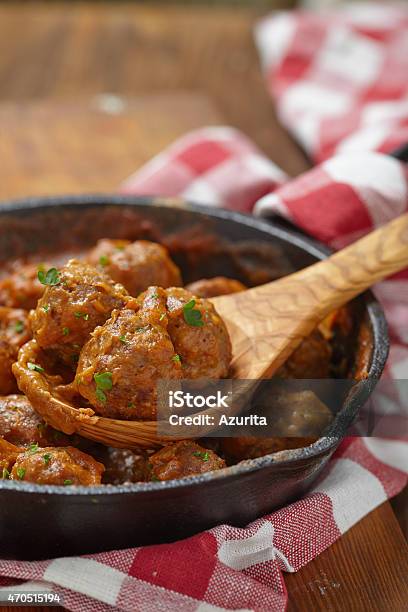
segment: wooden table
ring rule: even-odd
[[[137,7],[81,4],[45,5],[0,6],[0,199],[56,192],[111,191],[144,161],[186,130],[222,120],[244,129],[287,172],[295,174],[308,167],[303,154],[278,124],[263,86],[250,36],[254,11],[199,10],[200,28],[196,29],[197,11],[192,9]],[[391,505],[387,502],[360,522],[324,553],[297,573],[285,576],[289,597],[289,610],[304,611],[317,610],[344,611],[380,610],[397,612],[408,609],[408,548]],[[114,93],[118,98],[99,97],[102,92]],[[15,34],[27,23],[23,39]]]

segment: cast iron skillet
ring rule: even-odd
[[[0,481],[0,555],[4,558],[31,559],[87,553],[176,540],[221,523],[242,526],[303,494],[322,470],[360,408],[372,391],[384,367],[388,350],[388,336],[383,312],[371,293],[367,292],[355,302],[359,328],[366,325],[372,346],[367,380],[359,383],[348,396],[334,421],[330,434],[308,448],[292,450],[247,461],[220,471],[164,483],[155,482],[129,485],[67,488]],[[146,238],[166,240],[183,271],[185,282],[201,277],[228,273],[247,281],[248,270],[258,275],[258,281],[276,276],[277,265],[283,274],[328,256],[328,249],[295,231],[279,225],[233,212],[189,205],[180,201],[115,195],[111,196],[82,196],[33,199],[2,204],[0,208],[0,265],[9,259],[42,251],[74,250],[92,245],[99,237]],[[193,274],[185,249],[186,245],[195,252],[195,265]],[[231,243],[243,260],[231,255]],[[202,250],[202,235],[207,246]]]

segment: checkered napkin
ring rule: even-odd
[[[256,39],[269,89],[275,98],[280,118],[317,162],[335,154],[374,150],[387,152],[408,141],[408,11],[406,3],[397,4],[384,3],[353,3],[340,10],[315,13],[307,12],[282,12],[262,20],[256,29]]]
[[[341,126],[340,110],[328,125],[334,129],[326,131],[328,111],[332,107],[345,110],[336,100],[349,99],[349,116],[360,117],[351,125],[363,132],[369,128],[361,106],[357,112],[357,88],[370,82],[370,105],[377,90],[379,107],[384,108],[384,85],[389,82],[388,99],[398,99],[406,82],[401,65],[397,65],[396,45],[401,44],[403,15],[398,10],[378,8],[378,12],[319,17],[301,13],[283,13],[261,23],[257,36],[270,78],[277,70],[276,91],[283,119],[319,159],[336,150],[339,154],[292,181],[244,136],[231,128],[206,128],[184,136],[125,182],[121,190],[128,193],[182,196],[202,203],[264,214],[275,213],[287,217],[317,238],[339,248],[408,209],[408,172],[401,163],[378,152],[364,152],[368,147],[384,149],[386,140],[393,146],[402,139],[393,128],[397,125],[396,113],[389,112],[380,127],[394,135],[380,139],[361,135],[360,144],[351,134],[353,127]],[[0,561],[0,585],[20,584],[20,590],[51,589],[63,596],[66,608],[80,612],[118,610],[149,612],[176,610],[180,612],[233,610],[278,611],[285,609],[287,598],[282,572],[294,572],[310,561],[371,510],[400,491],[407,482],[408,445],[402,440],[348,438],[341,444],[316,486],[302,499],[252,523],[244,529],[223,525],[177,543],[37,562]],[[392,347],[385,376],[391,379],[408,377],[408,275],[406,271],[381,284],[377,290],[386,310],[391,331]],[[318,106],[310,105],[311,91],[308,75],[317,73],[306,68],[307,57],[318,56],[324,80],[315,86],[327,96],[323,105],[318,95],[311,94]],[[352,44],[357,31],[360,43],[353,47],[353,58],[333,69],[336,46],[351,37]],[[408,121],[401,102],[394,107],[401,127]],[[303,33],[293,41],[294,31]],[[353,81],[346,80],[353,71]],[[382,63],[378,56],[382,48]]]

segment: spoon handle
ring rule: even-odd
[[[318,304],[319,316],[323,317],[336,308],[341,306],[377,282],[392,274],[402,270],[408,266],[408,213],[406,213],[326,259],[296,273],[290,277],[294,281],[304,283],[311,289],[315,291]]]
[[[408,214],[404,214],[391,222],[324,260],[279,280],[241,292],[211,299],[226,323],[233,342],[233,371],[236,378],[253,380],[270,376],[285,360],[308,334],[329,314],[351,300],[378,281],[408,266]]]

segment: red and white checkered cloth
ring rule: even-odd
[[[344,108],[336,101],[353,92],[349,105],[354,106],[360,98],[355,92],[370,80],[370,101],[377,90],[382,104],[384,84],[392,83],[387,97],[396,99],[406,85],[405,75],[397,61],[395,47],[402,38],[401,25],[406,19],[401,12],[379,8],[377,12],[348,16],[361,41],[354,49],[352,59],[340,64],[334,79],[329,75],[336,44],[347,45],[347,22],[344,16],[322,18],[303,13],[281,14],[264,22],[258,31],[258,40],[268,61],[279,67],[276,85],[282,115],[286,122],[298,121],[297,109],[304,107],[308,111],[300,122],[302,140],[318,158],[342,148],[338,141],[345,137],[344,152],[291,181],[238,131],[228,128],[206,128],[185,136],[126,181],[121,190],[129,193],[182,196],[200,202],[264,214],[274,212],[289,218],[310,233],[335,247],[340,247],[398,215],[408,210],[408,173],[403,164],[381,153],[353,151],[351,129],[340,128],[340,111],[330,120],[329,107]],[[280,611],[285,609],[287,598],[282,572],[296,571],[333,543],[338,537],[378,505],[399,492],[407,482],[408,444],[403,440],[349,438],[344,441],[327,467],[318,484],[302,499],[256,521],[244,529],[223,525],[178,543],[39,562],[0,561],[0,585],[14,584],[17,579],[25,581],[20,590],[48,588],[62,595],[66,608],[80,612],[101,612],[115,609],[142,612],[177,610],[181,612],[233,610]],[[386,377],[408,379],[408,275],[406,271],[379,285],[377,292],[384,304],[390,325],[392,344]],[[305,67],[305,54],[315,55],[317,47],[328,48],[327,59],[320,64],[326,80],[318,85],[327,94],[322,105],[314,93],[315,109],[309,103],[311,92],[307,82],[299,104],[296,91],[282,111],[284,95],[309,73]],[[390,57],[387,70],[379,70],[378,46],[389,39]],[[291,39],[294,30],[302,33],[296,43]],[[268,41],[268,28],[275,38],[275,46]],[[376,72],[372,67],[371,51],[374,47]],[[366,67],[361,75],[355,71],[363,63]],[[397,134],[387,140],[396,145]],[[369,27],[363,21],[364,14],[369,18]],[[382,150],[385,143],[375,140]]]
[[[408,142],[408,12],[406,4],[393,5],[385,2],[375,4],[367,3],[353,3],[340,10],[315,13],[307,12],[282,12],[263,19],[256,29],[256,39],[269,88],[275,98],[280,118],[317,162],[338,153],[374,150],[388,152]]]

